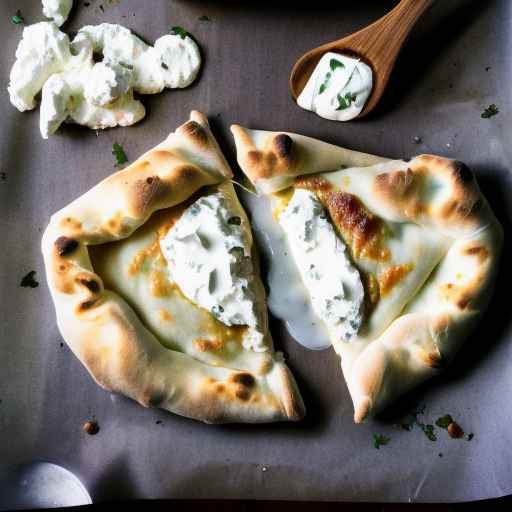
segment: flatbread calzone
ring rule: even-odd
[[[65,340],[99,385],[108,390],[121,393],[146,406],[157,406],[180,415],[210,423],[233,422],[264,422],[300,419],[304,413],[303,403],[293,378],[279,353],[274,352],[267,324],[264,289],[260,281],[249,223],[230,182],[232,173],[211,133],[205,115],[193,111],[190,119],[162,142],[125,169],[108,177],[86,193],[53,215],[43,237],[42,246],[48,283],[55,306],[58,325]],[[214,223],[218,238],[209,241],[196,220],[203,210],[208,212],[201,219]],[[213,293],[223,284],[231,283],[244,309],[240,310],[223,287],[221,295]],[[188,296],[184,286],[197,281],[198,302]],[[227,254],[228,262],[213,258],[210,266],[207,249],[216,248],[215,256]],[[224,300],[226,311],[219,304],[214,315],[206,300]],[[194,259],[202,250],[206,256],[196,267],[197,275],[193,273]],[[173,269],[164,254],[168,249],[176,259]],[[251,326],[244,325],[245,318],[254,319]],[[217,208],[215,216],[209,215],[209,208]],[[209,279],[207,290],[203,286],[203,278]]]
[[[473,330],[488,302],[497,269],[502,242],[502,229],[480,191],[473,174],[464,163],[433,155],[420,155],[408,161],[386,159],[352,151],[296,134],[252,130],[233,125],[238,162],[243,171],[259,191],[271,197],[274,218],[283,228],[315,311],[321,315],[335,351],[340,355],[342,368],[354,405],[356,423],[379,411],[397,397],[439,372]],[[339,254],[336,265],[329,265],[329,256],[322,246]],[[325,295],[335,281],[331,274],[341,283],[337,294]],[[348,268],[345,276],[333,273],[333,267]],[[319,265],[311,256],[323,249]]]

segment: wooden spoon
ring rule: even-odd
[[[401,0],[399,4],[387,14],[367,27],[336,41],[322,45],[306,53],[297,61],[292,70],[289,83],[292,96],[295,101],[301,93],[319,61],[326,52],[335,52],[358,56],[372,68],[373,74],[373,89],[359,117],[366,115],[376,106],[384,91],[394,66],[398,54],[408,35],[418,19],[431,5],[434,0]]]

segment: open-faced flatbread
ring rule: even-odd
[[[356,423],[379,411],[397,397],[438,372],[452,357],[460,345],[472,332],[488,302],[496,272],[502,243],[502,230],[476,183],[473,173],[461,162],[431,155],[420,155],[409,161],[390,160],[351,151],[296,134],[252,130],[232,126],[239,165],[258,190],[271,196],[274,218],[284,227],[291,250],[316,311],[324,314],[324,323],[336,352],[340,355],[343,371],[354,405]],[[340,279],[339,294],[326,296],[326,288],[331,287]],[[314,250],[329,248],[313,262]],[[335,319],[328,315],[338,307]],[[322,240],[317,240],[314,233],[322,233]],[[349,269],[343,275],[338,266]],[[336,251],[336,259],[328,250]]]
[[[279,353],[274,352],[267,324],[264,289],[260,281],[249,224],[230,182],[231,171],[210,131],[206,118],[198,112],[192,112],[190,120],[181,126],[164,141],[125,169],[110,176],[79,198],[53,215],[43,237],[42,246],[49,288],[55,305],[58,325],[65,340],[100,386],[133,398],[143,405],[160,407],[181,415],[207,422],[262,422],[299,419],[304,413],[303,403],[293,378]],[[176,281],[187,283],[187,275],[172,274],[162,250],[163,240],[174,249],[167,237],[186,216],[193,218],[199,206],[222,204],[222,214],[230,218],[218,220],[221,230],[228,224],[239,240],[244,239],[246,254],[241,247],[233,247],[233,264],[243,264],[246,307],[258,320],[252,328],[235,319],[228,326],[219,310],[216,315],[188,298]]]

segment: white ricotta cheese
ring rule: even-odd
[[[201,64],[201,58],[199,48],[193,39],[187,35],[185,38],[175,34],[170,34],[157,39],[154,47],[160,61],[161,72],[165,86],[169,88],[183,88],[189,86],[195,79],[199,71]]]
[[[364,290],[358,270],[350,262],[344,242],[338,237],[323,206],[314,193],[306,190],[296,190],[287,207],[278,219],[286,234],[297,266],[305,286],[310,294],[313,310],[326,325],[327,329],[339,340],[347,342],[357,335],[363,320]]]
[[[67,19],[73,5],[73,0],[42,0],[43,13],[45,17],[52,19],[59,28]]]
[[[41,90],[45,82],[52,74],[62,72],[69,63],[71,58],[69,38],[52,22],[41,22],[24,28],[23,35],[16,52],[16,60],[11,70],[8,88],[11,103],[20,111],[30,110],[36,107],[35,97]]]
[[[167,35],[157,40],[154,47],[147,44],[123,26],[105,23],[97,26],[86,26],[79,31],[73,42],[51,22],[43,22],[25,28],[23,38],[18,47],[8,89],[12,104],[21,111],[36,108],[35,97],[42,89],[42,98],[40,126],[42,136],[46,138],[57,130],[64,120],[70,121],[96,129],[118,126],[128,126],[137,122],[145,116],[144,106],[133,98],[133,91],[143,94],[158,93],[167,87],[176,88],[186,87],[195,79],[201,64],[200,52],[196,44],[189,36]],[[102,55],[103,61],[95,63],[95,56]]]
[[[357,117],[363,109],[373,87],[372,69],[359,59],[327,51],[320,60],[308,81],[304,89],[297,99],[297,104],[304,109],[316,112],[319,116],[330,120],[341,121],[346,121]]]
[[[84,95],[86,100],[91,104],[97,106],[105,106],[110,104],[129,91],[133,75],[133,71],[121,64],[114,62],[101,62],[94,65],[88,78],[84,83]]]
[[[94,104],[85,97],[84,90],[89,78],[98,64],[90,68],[73,69],[67,72],[53,75],[43,86],[40,116],[40,132],[45,139],[56,131],[64,121],[73,122],[94,129],[102,129],[120,126],[129,126],[141,120],[145,115],[145,109],[141,102],[133,98],[133,94],[131,90],[118,96],[114,101],[105,105]]]
[[[268,349],[263,342],[262,305],[258,303],[254,287],[254,272],[251,255],[251,240],[249,228],[232,207],[228,198],[223,193],[218,192],[199,199],[188,208],[160,242],[162,252],[167,261],[171,279],[176,283],[187,298],[208,311],[220,321],[228,326],[245,325],[249,327],[249,334],[243,340],[245,348],[261,351]]]

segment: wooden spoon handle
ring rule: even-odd
[[[350,41],[350,45],[357,53],[359,41],[363,44],[360,49],[362,55],[372,62],[394,61],[405,39],[421,15],[430,7],[434,0],[401,0],[399,4],[387,14],[369,26],[352,35],[345,39]]]

